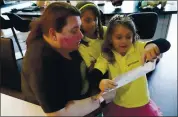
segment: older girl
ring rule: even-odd
[[[82,31],[84,36],[81,41],[81,43],[79,47],[79,51],[84,59],[86,63],[87,66],[94,65],[90,63],[94,63],[95,61],[99,56],[101,52],[101,46],[105,37],[105,35],[107,27],[102,25],[101,18],[101,13],[97,6],[94,3],[90,2],[77,2],[79,3],[75,6],[80,10],[81,14],[81,20],[82,22],[81,27],[81,31]]]

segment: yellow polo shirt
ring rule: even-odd
[[[101,47],[103,43],[104,40],[98,39],[92,39],[85,36],[84,40],[87,41],[89,46],[85,46],[84,44],[80,44],[79,47],[79,51],[87,66],[88,68],[91,64],[91,61],[96,60],[99,56],[101,52]],[[104,39],[106,35],[107,28],[106,26],[103,26],[104,32]]]
[[[100,56],[97,60],[96,65],[95,63],[95,68],[99,69],[103,74],[108,70],[109,72],[110,79],[114,79],[115,77],[119,75],[127,72],[141,65],[141,56],[145,46],[146,42],[137,41],[136,43],[132,45],[125,56],[121,56],[120,54],[113,50],[113,51],[116,61],[114,64],[109,63],[103,56],[104,55],[100,55]],[[149,95],[147,83],[146,74],[145,75],[132,82],[117,89],[117,92],[114,101],[114,103],[120,106],[128,108],[139,107],[144,105],[148,103],[149,101]]]

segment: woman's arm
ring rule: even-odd
[[[103,74],[102,73],[101,71],[95,68],[93,70],[88,73],[88,78],[90,85],[92,89],[98,87],[100,82],[102,79]]]
[[[147,43],[146,44],[144,48],[144,52],[143,52],[141,60],[142,64],[142,65],[147,61],[153,61],[153,59],[157,58],[160,54],[165,52],[169,50],[170,46],[171,46],[169,42],[165,39],[159,38],[161,39],[158,39],[151,41]]]
[[[90,85],[93,87],[98,87],[100,82],[103,78],[103,75],[107,72],[108,68],[108,63],[106,59],[104,58],[102,54],[98,57],[98,58],[95,64],[93,69],[88,73],[88,77]]]
[[[171,46],[170,42],[165,39],[161,38],[148,42],[145,46],[145,47],[150,44],[156,44],[159,49],[160,53],[164,53],[164,52],[168,51]]]
[[[48,117],[49,116],[84,116],[89,114],[93,116],[94,115],[98,112],[99,109],[100,111],[100,103],[102,102],[100,102],[103,98],[106,102],[106,104],[110,103],[114,98],[116,93],[116,89],[115,91],[108,92],[107,95],[102,95],[102,91],[100,94],[98,94],[95,96],[90,97],[85,99],[79,100],[75,100],[68,102],[66,106],[62,109],[55,112],[50,113],[46,113]]]
[[[91,100],[93,99],[89,97],[89,98],[84,99],[80,100],[75,100],[68,103],[65,108],[62,109],[52,113],[47,113],[46,112],[47,116],[84,116],[92,112],[98,108],[99,108],[100,104],[99,105],[99,100],[95,100],[97,101]]]

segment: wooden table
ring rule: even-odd
[[[40,106],[27,102],[13,97],[6,95],[1,93],[1,116],[46,116],[46,114],[45,114]]]

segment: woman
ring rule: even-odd
[[[85,75],[82,70],[86,66],[77,50],[81,39],[83,36],[80,30],[81,21],[80,18],[80,12],[73,6],[67,3],[59,2],[54,2],[49,5],[45,10],[43,14],[39,19],[39,20],[31,24],[31,32],[27,39],[27,44],[28,48],[25,57],[23,61],[22,76],[22,88],[23,92],[28,100],[36,100],[40,104],[44,111],[48,116],[83,116],[93,111],[99,107],[101,102],[103,102],[99,100],[104,99],[109,102],[113,97],[113,96],[94,99],[88,96],[89,89],[87,79],[85,79]],[[114,91],[113,95],[116,93]]]

